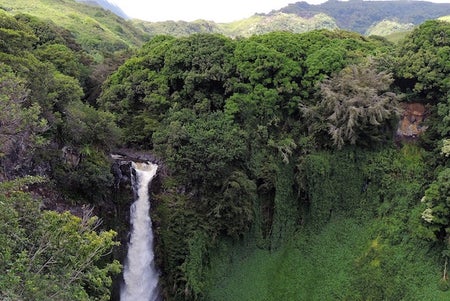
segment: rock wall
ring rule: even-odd
[[[428,115],[427,109],[423,104],[419,103],[401,103],[403,111],[396,134],[396,138],[399,140],[408,140],[415,139],[427,129],[427,126],[424,125],[424,121],[425,121]]]

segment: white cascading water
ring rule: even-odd
[[[135,191],[135,200],[130,209],[130,222],[132,230],[129,244],[127,257],[124,266],[124,282],[121,291],[121,301],[159,301],[158,282],[158,273],[154,264],[153,239],[153,235],[151,219],[149,213],[150,208],[149,189],[149,185],[156,174],[158,165],[150,163],[136,163],[132,162],[132,174],[135,170],[135,177],[133,177],[133,188]]]

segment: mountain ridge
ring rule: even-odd
[[[396,42],[398,37],[390,39],[390,35],[399,33],[400,37],[417,25],[428,19],[435,19],[450,14],[450,3],[443,4],[421,1],[364,1],[360,0],[342,1],[332,0],[314,6],[303,1],[290,4],[279,10],[274,10],[266,14],[259,13],[243,19],[227,23],[217,23],[213,21],[198,20],[191,22],[179,21],[150,22],[137,19],[130,19],[113,1],[103,0],[34,0],[32,5],[27,0],[18,0],[13,2],[5,0],[0,0],[0,7],[13,14],[25,13],[52,20],[71,31],[85,49],[91,51],[98,46],[104,47],[106,51],[113,51],[142,45],[150,37],[163,34],[180,37],[198,33],[214,33],[221,34],[231,37],[243,37],[275,31],[289,31],[295,33],[301,33],[318,29],[343,29],[367,35],[380,35]]]
[[[346,1],[331,0],[317,5],[312,5],[304,1],[294,3],[278,10],[271,11],[268,15],[280,12],[291,14],[295,14],[304,17],[308,17],[320,13],[326,14],[335,19],[339,28],[365,34],[368,28],[384,20],[393,20],[399,23],[410,23],[417,25],[428,19],[435,19],[450,14],[450,3],[436,3],[425,1],[370,1],[356,0]]]
[[[118,16],[124,19],[131,19],[120,7],[113,3],[108,1],[109,0],[76,0],[74,1],[90,5],[97,6],[101,7],[112,12]]]
[[[429,19],[435,19],[450,14],[450,3],[436,3],[425,1],[404,1],[400,0],[380,1],[370,1],[356,0],[346,1],[330,0],[321,4],[310,4],[304,1],[292,3],[278,10],[273,10],[267,14],[257,13],[249,17],[232,22],[225,23],[203,20],[197,20],[192,22],[178,21],[151,22],[137,19],[131,21],[149,35],[166,34],[177,36],[183,36],[195,33],[220,33],[231,37],[246,36],[274,31],[288,31],[299,33],[316,29],[341,29],[356,32],[367,35],[376,35],[387,36],[397,33],[408,32],[415,26],[420,24]]]

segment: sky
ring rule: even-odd
[[[181,20],[186,21],[193,21],[199,19],[211,20],[220,23],[230,22],[249,17],[257,13],[267,13],[273,10],[279,9],[291,3],[297,2],[300,0],[109,0],[109,2],[117,5],[130,17],[153,22],[171,20],[177,21]],[[319,4],[327,0],[308,0],[307,2],[311,4]]]

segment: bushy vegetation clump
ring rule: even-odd
[[[40,211],[40,200],[33,199],[32,194],[26,190],[44,180],[40,178],[27,177],[0,183],[0,202],[1,240],[0,255],[2,259],[0,265],[0,296],[2,300],[47,300],[51,298],[59,300],[109,300],[112,281],[111,276],[120,272],[120,265],[119,261],[104,262],[102,258],[110,252],[118,244],[114,240],[117,233],[112,230],[98,232],[100,223],[97,217],[92,216],[91,210],[86,210],[81,218],[73,215],[68,212]]]

